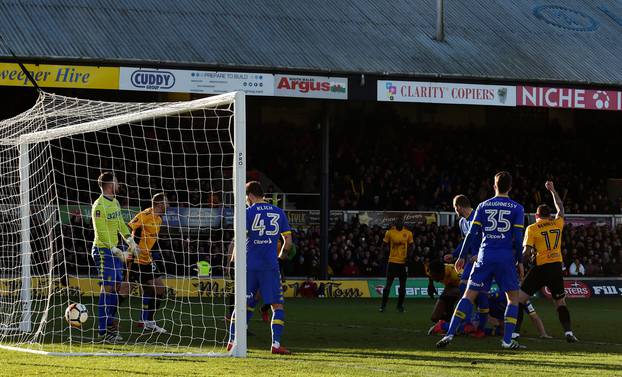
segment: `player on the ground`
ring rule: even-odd
[[[456,214],[460,217],[459,222],[460,229],[464,237],[466,237],[476,212],[472,208],[470,201],[465,195],[457,195],[453,200],[453,204]],[[462,295],[466,289],[473,265],[477,259],[478,250],[482,239],[478,236],[475,240],[471,242],[471,247],[464,252],[465,264],[461,275],[460,288],[460,294]],[[486,326],[489,311],[488,296],[488,286],[478,294],[476,303],[478,308],[479,318],[479,328],[481,332]],[[454,257],[458,257],[462,247],[462,242],[454,253]]]
[[[479,313],[473,316],[473,320],[463,324],[457,329],[457,334],[463,333],[470,336],[478,338],[486,336],[496,336],[503,335],[503,325],[504,317],[507,306],[507,300],[504,294],[498,292],[488,293],[490,308],[488,326],[481,331],[479,329]],[[546,332],[542,321],[538,315],[533,305],[528,301],[523,307],[525,312],[527,312],[534,325],[538,331],[540,338],[551,338]],[[449,328],[449,323],[441,320],[428,330],[428,335],[439,334],[445,334]]]
[[[562,272],[562,255],[561,251],[562,235],[564,224],[564,208],[563,203],[552,182],[548,180],[545,184],[546,189],[552,194],[557,213],[553,218],[550,207],[544,204],[539,206],[536,213],[536,223],[530,225],[527,229],[524,241],[523,261],[528,261],[535,253],[535,266],[529,271],[522,284],[520,295],[520,302],[526,302],[529,298],[543,287],[547,286],[551,292],[558,314],[559,320],[563,327],[567,341],[573,343],[578,341],[572,330],[570,316],[565,300],[565,291]]]
[[[92,219],[95,237],[92,252],[95,263],[98,268],[100,291],[98,306],[98,327],[99,335],[103,337],[103,341],[109,343],[116,343],[123,340],[119,333],[116,315],[120,301],[126,297],[129,290],[129,285],[123,281],[123,265],[125,257],[123,253],[117,246],[119,233],[127,244],[131,253],[137,246],[127,226],[124,221],[119,203],[115,197],[119,188],[118,181],[112,172],[104,172],[98,178],[98,184],[102,193],[92,205]]]
[[[246,211],[246,219],[247,241],[246,245],[247,263],[247,321],[251,318],[256,305],[255,293],[259,292],[264,302],[271,305],[273,310],[272,325],[272,342],[271,353],[276,354],[291,354],[288,350],[280,344],[282,334],[284,326],[284,303],[278,259],[286,259],[292,244],[291,230],[286,216],[283,210],[266,202],[264,198],[264,192],[259,182],[252,181],[246,184],[246,195],[249,206]],[[231,322],[230,331],[230,337],[227,349],[231,350],[234,344],[235,336],[235,316],[239,314],[234,312]],[[283,237],[283,247],[277,255],[277,240]]]
[[[163,217],[168,206],[166,195],[158,192],[151,200],[152,206],[140,212],[130,221],[129,226],[132,231],[132,236],[138,244],[136,255],[130,254],[127,258],[129,281],[139,283],[142,287],[143,293],[141,319],[144,330],[166,333],[165,329],[157,325],[154,319],[155,312],[162,304],[166,291],[160,272],[153,258],[153,253],[158,251],[158,239]]]
[[[412,232],[405,228],[402,219],[397,219],[393,227],[386,232],[383,241],[389,246],[389,255],[387,267],[387,276],[385,286],[383,290],[382,302],[379,311],[384,313],[394,279],[398,277],[400,286],[398,292],[397,310],[404,313],[404,301],[406,292],[407,270],[406,264],[414,241]]]
[[[520,344],[511,338],[516,322],[518,311],[519,284],[516,267],[523,237],[524,219],[524,209],[521,205],[509,198],[508,194],[511,189],[512,179],[510,173],[504,171],[496,174],[494,180],[495,196],[481,203],[478,207],[468,233],[464,241],[459,258],[456,262],[456,271],[462,270],[465,262],[464,255],[479,232],[482,236],[482,242],[479,251],[477,261],[474,266],[468,282],[467,288],[452,317],[448,333],[437,344],[438,348],[446,347],[452,340],[461,321],[470,317],[474,302],[480,290],[486,289],[494,277],[499,286],[500,290],[506,294],[508,303],[505,315],[504,337],[501,344],[502,348],[511,349],[521,348]]]
[[[433,298],[436,293],[436,289],[433,282],[439,282],[443,284],[444,288],[436,303],[431,316],[431,321],[435,324],[441,321],[449,321],[454,310],[455,305],[460,297],[460,278],[453,265],[444,263],[440,260],[431,262],[426,269],[426,273],[429,277],[428,294]]]

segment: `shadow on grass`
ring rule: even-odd
[[[86,375],[91,375],[93,371],[99,371],[107,373],[111,375],[146,375],[148,376],[154,373],[137,371],[136,369],[118,369],[106,367],[93,367],[95,366],[84,367],[76,365],[60,364],[34,363],[15,362],[11,362],[12,365],[16,365],[26,367],[31,367],[34,369],[43,367],[46,368],[50,368],[61,369],[70,373],[73,371],[84,371]]]
[[[521,352],[505,351],[507,352],[487,353],[477,352],[473,355],[463,356],[455,353],[445,356],[437,354],[431,355],[421,355],[414,352],[406,354],[402,352],[398,354],[386,351],[374,351],[356,350],[348,351],[329,349],[305,348],[307,349],[298,349],[299,358],[306,358],[318,362],[335,362],[334,354],[343,360],[347,358],[358,359],[364,358],[382,360],[385,364],[394,360],[397,365],[405,365],[404,361],[411,361],[418,365],[442,364],[444,368],[456,368],[463,369],[465,365],[452,365],[456,364],[474,364],[479,366],[490,365],[504,365],[511,364],[519,367],[531,367],[536,366],[553,368],[576,369],[583,373],[588,369],[594,369],[602,371],[621,371],[620,365],[614,365],[595,362],[578,362],[565,359],[561,361],[549,360],[534,360],[523,357]],[[332,358],[323,358],[321,354],[330,354]],[[499,358],[499,354],[507,357]],[[263,356],[257,356],[261,358],[270,358]],[[507,356],[514,356],[509,360]]]

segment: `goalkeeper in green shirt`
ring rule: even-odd
[[[92,255],[98,269],[98,274],[100,289],[100,293],[98,305],[98,325],[99,335],[103,337],[104,342],[111,343],[117,343],[122,340],[118,330],[117,309],[120,303],[120,298],[126,297],[129,290],[128,283],[124,282],[123,277],[125,255],[118,247],[118,235],[120,234],[127,244],[129,253],[135,253],[136,244],[123,218],[120,205],[116,197],[119,185],[113,173],[105,172],[98,177],[98,184],[102,193],[92,206],[92,219],[95,237],[92,251]]]

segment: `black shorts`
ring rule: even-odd
[[[154,263],[145,265],[134,262],[131,266],[129,273],[129,281],[144,284],[154,280],[159,277],[163,275],[158,269],[157,265]]]
[[[407,277],[406,266],[405,264],[401,264],[393,263],[389,262],[387,266],[387,278],[390,279],[396,279],[394,278],[402,279],[406,279]]]
[[[452,287],[448,288],[446,287],[443,291],[438,300],[444,302],[446,306],[447,310],[453,313],[453,309],[454,307],[461,297],[460,293],[460,289],[457,287]]]
[[[557,300],[565,297],[565,293],[561,262],[557,262],[555,263],[547,263],[542,265],[536,266],[529,271],[524,280],[521,287],[522,291],[531,296],[540,290],[544,286],[548,287],[553,298]]]

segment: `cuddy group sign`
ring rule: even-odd
[[[274,92],[274,78],[273,74],[257,73],[235,72],[201,71],[120,67],[119,89],[123,90],[142,91],[188,93],[219,94],[237,91],[244,91],[247,95],[264,96],[272,96]]]

